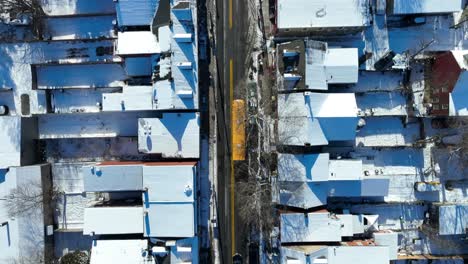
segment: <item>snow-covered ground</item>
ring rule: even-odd
[[[406,124],[404,118],[393,116],[389,117],[368,117],[364,119],[366,123],[358,132],[356,136],[356,145],[364,147],[389,147],[410,146],[421,138],[420,131],[420,126],[419,121],[415,120]]]
[[[360,111],[359,114],[361,116],[407,116],[407,99],[405,95],[400,92],[377,92],[375,93],[366,93],[356,94],[356,99],[357,105]]]

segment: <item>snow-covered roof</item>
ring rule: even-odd
[[[195,198],[197,170],[196,163],[191,162],[182,164],[174,165],[155,164],[154,166],[145,166],[143,169],[143,185],[146,191],[143,195],[146,213],[145,218],[145,236],[152,237],[191,237],[195,235],[195,229],[196,221],[195,214],[196,202]]]
[[[329,186],[329,197],[380,197],[387,196],[389,191],[390,178],[385,176],[379,176],[375,177],[365,177],[360,180],[342,180],[344,179],[330,181],[328,182]]]
[[[337,218],[332,218],[328,212],[326,213],[301,213],[281,214],[280,227],[281,225],[281,243],[322,242],[341,242],[341,221]]]
[[[73,88],[84,88],[107,87],[121,87],[124,81],[127,77],[122,65],[115,63],[99,63],[97,64],[60,64],[40,65],[36,66],[37,84],[37,89],[50,89]]]
[[[458,235],[465,234],[468,227],[468,204],[457,204],[455,205],[445,205],[439,206],[439,235]]]
[[[389,248],[386,246],[312,246],[314,249],[308,250],[302,250],[302,247],[283,247],[281,249],[281,259],[283,264],[305,264],[310,263],[323,264],[321,263],[334,264],[362,263],[367,264],[385,264],[390,263],[389,252]],[[307,247],[303,248],[307,249]]]
[[[90,166],[83,166],[82,171],[84,179],[84,192],[97,192],[120,191],[138,191],[143,189],[143,170],[141,164],[115,165],[102,165],[104,166],[98,164]]]
[[[277,27],[281,29],[316,28],[341,27],[360,27],[368,25],[368,1],[362,0],[277,0]]]
[[[108,207],[103,206],[99,207],[93,207],[85,208],[84,215],[84,223],[83,234],[88,235],[126,234],[139,234],[143,233],[143,207],[139,206],[127,207]]]
[[[118,0],[116,3],[117,18],[119,26],[149,26],[151,25],[157,9],[159,4],[159,0]]]
[[[161,153],[163,157],[182,158],[199,158],[199,152],[200,120],[198,113],[164,113],[161,118],[147,118],[139,119],[138,126],[138,148],[140,152],[147,153]]]
[[[362,160],[329,160],[329,180],[361,180],[363,175]]]
[[[327,203],[328,191],[328,182],[279,182],[279,204],[292,207],[307,209],[322,206]]]
[[[151,263],[146,261],[146,257],[141,254],[148,248],[148,240],[144,239],[145,240],[94,240],[92,244],[91,253],[90,264],[112,263],[115,264],[124,264],[133,263],[138,264]]]
[[[462,10],[462,0],[447,0],[443,1],[443,3],[439,0],[410,0],[412,1],[404,0],[394,0],[388,3],[394,3],[390,8],[392,14],[398,15],[419,14],[427,14],[450,13],[457,12]]]
[[[450,101],[449,106],[449,114],[452,116],[468,116],[468,71],[464,69],[459,76],[455,86],[449,98]]]
[[[398,251],[399,247],[398,242],[399,244],[398,237],[398,232],[394,232],[389,230],[388,231],[378,232],[374,232],[373,235],[374,240],[376,245],[379,246],[387,246],[389,249],[389,256],[391,260],[396,260],[398,257]]]
[[[124,86],[122,92],[116,93],[102,93],[102,111],[132,111],[153,110],[153,105],[152,103],[153,87],[149,85],[147,86]]]
[[[32,208],[15,217],[10,217],[5,203],[5,199],[0,199],[0,263],[9,263],[13,260],[20,260],[25,251],[34,254],[43,255],[45,247],[44,214],[41,207]],[[16,167],[12,167],[7,171],[0,168],[0,197],[2,198],[8,195],[14,188],[21,187],[27,188],[32,192],[36,193],[41,191],[43,171],[46,171],[42,168],[49,165],[33,165],[35,166]]]
[[[182,239],[176,241],[175,245],[170,247],[170,255],[171,263],[198,263],[198,250],[199,246],[198,245],[199,241],[197,236],[192,238]]]
[[[356,135],[357,121],[357,106],[354,94],[348,93],[330,93],[329,94],[304,92],[304,93],[278,94],[278,108],[279,122],[278,126],[280,143],[290,145],[302,145],[306,144],[315,145],[326,145],[330,141],[341,141],[354,140]]]
[[[0,119],[0,169],[4,169],[13,166],[21,166],[21,118],[14,116],[1,116]]]
[[[328,89],[328,84],[357,83],[359,74],[358,69],[358,52],[357,48],[328,48],[327,43],[309,40],[306,41],[305,70],[305,84],[309,89],[326,90]]]
[[[278,153],[278,181],[299,181],[304,182],[309,181],[313,182],[320,181],[328,181],[329,165],[329,153],[315,154],[288,154]]]
[[[123,32],[119,32],[118,34],[116,54],[119,55],[146,55],[155,54],[160,52],[159,44],[157,39],[155,35],[150,31],[127,31]]]
[[[465,59],[465,56],[468,56],[468,50],[451,50],[450,52],[458,64],[460,68],[464,70],[468,70],[468,66],[467,59]]]

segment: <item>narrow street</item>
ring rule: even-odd
[[[248,69],[246,49],[246,37],[249,22],[247,6],[247,0],[216,0],[216,51],[218,76],[214,76],[219,84],[216,91],[217,102],[218,138],[218,181],[219,215],[220,238],[222,250],[223,263],[230,263],[234,254],[238,253],[245,257],[247,250],[247,233],[246,226],[240,222],[237,211],[238,205],[236,201],[236,165],[231,160],[231,129],[230,124],[231,104],[234,99],[245,99],[245,83],[246,73]]]

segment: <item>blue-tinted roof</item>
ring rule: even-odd
[[[116,5],[117,18],[119,26],[148,26],[152,24],[152,21],[156,11],[159,4],[159,0],[119,0]]]

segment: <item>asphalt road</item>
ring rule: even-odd
[[[245,63],[246,54],[246,36],[248,27],[247,4],[247,0],[215,0],[217,8],[216,43],[217,43],[216,52],[219,76],[218,77],[219,88],[217,92],[217,98],[219,103],[217,107],[218,111],[218,185],[220,235],[222,250],[223,263],[231,263],[233,253],[238,253],[245,257],[247,251],[245,226],[238,217],[237,212],[238,205],[235,198],[236,190],[236,165],[231,162],[231,129],[230,125],[231,105],[232,101],[236,99],[244,99],[245,91],[245,86],[241,84],[246,77],[246,72],[248,67]]]

